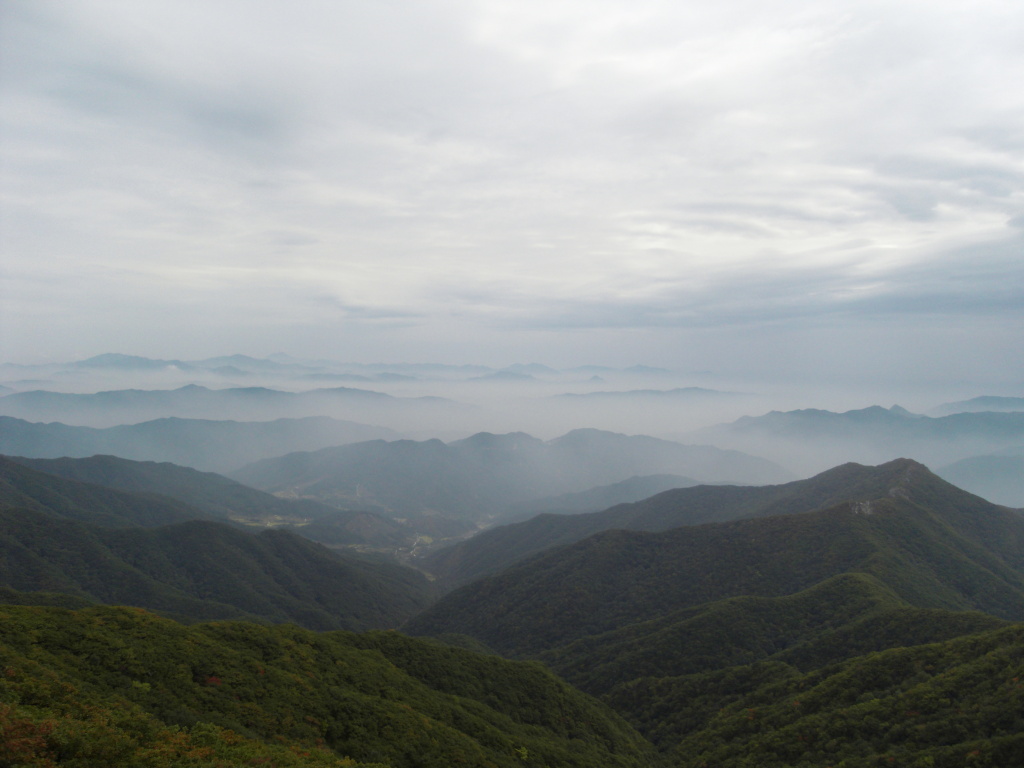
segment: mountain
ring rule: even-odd
[[[980,610],[1002,618],[1024,620],[1024,517],[955,488],[913,461],[900,460],[878,467],[838,467],[835,486],[874,488],[882,493],[850,494],[849,500],[814,511],[675,528],[661,532],[607,530],[567,546],[547,550],[500,573],[471,583],[446,596],[407,625],[414,634],[460,633],[470,635],[506,654],[527,655],[678,610],[736,596],[776,597],[794,593],[844,573],[870,574],[913,607],[953,610]]]
[[[702,429],[692,434],[690,438],[721,446],[772,457],[800,471],[817,472],[841,462],[880,463],[907,455],[929,465],[940,466],[972,456],[992,453],[1024,443],[1024,412],[993,412],[959,413],[935,418],[911,413],[897,406],[888,409],[873,405],[868,408],[839,413],[813,409],[784,412],[775,411],[759,417],[744,417],[734,422]]]
[[[785,476],[785,472],[766,460],[704,446],[689,446],[642,436],[628,436],[594,430],[577,430],[547,443],[523,433],[500,435],[484,433],[447,444],[437,440],[388,442],[379,440],[268,459],[230,474],[235,480],[272,493],[315,499],[340,506],[375,507],[399,518],[411,515],[435,515],[479,523],[507,516],[513,507],[545,496],[581,491],[643,473],[677,473],[713,481],[765,482]]]
[[[0,606],[0,651],[6,672],[0,682],[0,760],[11,766],[73,765],[130,768],[169,766],[277,766],[281,768],[418,768],[424,766],[466,766],[470,768],[515,768],[519,766],[645,768],[659,763],[652,747],[612,711],[556,678],[540,665],[507,661],[388,632],[318,634],[291,626],[268,627],[236,622],[184,626],[142,611],[123,608],[92,608],[75,611],[56,608]]]
[[[420,573],[396,564],[339,554],[287,531],[268,530],[256,535],[207,519],[204,511],[158,494],[121,491],[43,473],[0,456],[0,586],[19,591],[57,592],[99,602],[136,605],[195,619],[242,618],[292,622],[321,629],[363,629],[394,626],[421,610],[432,599],[433,589]]]
[[[666,390],[643,389],[607,391],[599,391],[584,393],[568,393],[552,396],[556,399],[569,401],[574,400],[580,400],[596,402],[604,401],[619,402],[629,400],[676,400],[686,402],[739,397],[737,393],[728,392],[698,387],[685,387]]]
[[[35,458],[86,457],[98,454],[109,454],[133,460],[167,462],[207,471],[226,472],[261,459],[301,450],[309,450],[367,440],[398,437],[396,433],[384,428],[323,417],[247,422],[169,418],[102,429],[71,426],[59,423],[35,423],[0,415],[0,453]]]
[[[1017,412],[1024,411],[1024,397],[979,396],[968,400],[943,404],[930,410],[929,414],[935,416],[942,416],[967,412]]]
[[[681,475],[664,474],[631,477],[611,484],[599,486],[583,491],[541,498],[516,507],[516,514],[524,516],[535,515],[543,512],[570,513],[595,512],[620,504],[634,502],[671,489],[698,485],[697,481]]]
[[[617,505],[599,512],[570,515],[541,514],[529,520],[489,529],[467,540],[428,555],[420,565],[437,577],[442,586],[449,588],[463,584],[481,576],[498,572],[518,561],[551,547],[569,544],[606,530],[663,531],[680,527],[748,518],[808,512],[852,501],[868,501],[886,495],[893,483],[893,465],[873,468],[847,463],[811,478],[780,485],[742,487],[705,485],[669,490],[634,503]]]
[[[106,526],[157,526],[197,519],[207,519],[213,516],[201,510],[171,498],[148,494],[128,494],[90,483],[58,477],[28,467],[8,457],[0,456],[0,507],[22,508],[62,518]]]
[[[144,607],[195,620],[242,619],[295,623],[316,629],[365,629],[395,626],[429,604],[431,587],[419,573],[401,566],[341,556],[317,544],[287,532],[271,530],[254,535],[217,522],[195,521],[154,528],[104,528],[22,508],[0,507],[0,586],[24,592],[59,592],[103,603]]]
[[[1024,449],[1020,449],[1015,454],[1010,452],[1000,455],[977,456],[963,459],[936,470],[937,474],[953,484],[998,503],[1017,508],[1024,508]]]
[[[1024,517],[951,486],[914,461],[899,460],[876,468],[849,464],[800,483],[757,489],[692,488],[670,491],[622,510],[658,502],[667,521],[671,498],[713,491],[704,513],[772,515],[656,531],[607,530],[566,546],[550,548],[501,572],[456,590],[404,626],[411,633],[463,633],[506,654],[541,660],[570,682],[609,704],[658,747],[666,764],[680,768],[786,766],[967,765],[974,759],[994,765],[1018,765],[1024,757],[1024,624],[1007,624],[1024,618]]]
[[[249,525],[287,527],[300,535],[333,546],[354,546],[393,549],[414,544],[415,533],[394,521],[366,511],[347,511],[301,499],[282,499],[246,486],[217,474],[203,472],[169,463],[138,462],[111,456],[100,455],[82,459],[31,459],[10,457],[13,462],[51,475],[135,493],[159,494],[188,504],[211,518]]]
[[[79,426],[107,427],[166,418],[259,420],[321,416],[368,419],[404,417],[409,418],[426,413],[437,414],[452,412],[462,407],[452,401],[434,397],[401,398],[370,390],[342,387],[318,389],[298,393],[261,387],[213,389],[197,385],[188,385],[172,390],[116,390],[85,394],[73,394],[41,390],[15,393],[0,397],[0,414],[28,420],[55,420]]]

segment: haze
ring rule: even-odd
[[[708,376],[783,389],[793,382],[860,392],[863,406],[899,387],[926,388],[938,403],[949,393],[1019,394],[1022,371],[1022,138],[1024,12],[1014,3],[720,2],[378,2],[14,2],[0,5],[0,151],[2,155],[2,360],[24,363],[71,361],[110,351],[184,360],[234,353],[370,362],[542,363],[561,369],[584,364],[669,367],[697,386]]]

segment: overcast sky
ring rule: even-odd
[[[73,359],[110,351],[169,358],[284,352],[362,361],[657,365],[686,370],[833,370],[837,375],[977,379],[1010,385],[1024,383],[1024,9],[1019,0],[817,0],[810,2],[727,0],[144,0],[0,0],[0,128],[3,272],[0,358],[23,362]]]

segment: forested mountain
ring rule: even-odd
[[[628,436],[594,430],[578,430],[548,442],[520,433],[501,435],[483,433],[447,444],[440,441],[375,441],[284,456],[260,462],[230,474],[234,479],[266,491],[316,499],[340,506],[376,506],[397,516],[428,513],[477,522],[509,515],[515,506],[554,494],[581,491],[640,474],[677,473],[710,481],[764,482],[787,477],[785,471],[763,459],[704,446],[689,446],[642,436]]]
[[[897,406],[888,409],[876,406],[842,413],[812,409],[783,412],[774,411],[759,417],[744,417],[732,423],[699,430],[692,437],[712,444],[772,457],[799,471],[816,472],[844,461],[871,463],[885,462],[902,456],[910,456],[932,466],[940,466],[972,456],[988,454],[1024,444],[1024,412],[987,412],[957,413],[935,418],[911,413]]]
[[[131,494],[94,484],[60,477],[33,469],[9,457],[0,456],[0,507],[23,508],[46,513],[59,517],[107,526],[156,526],[196,519],[207,519],[216,516],[195,507],[168,497],[151,494]]]
[[[14,393],[0,397],[0,414],[28,420],[54,420],[78,426],[106,427],[166,418],[259,420],[327,416],[344,419],[361,418],[410,419],[422,414],[452,412],[464,407],[452,401],[436,397],[401,398],[370,390],[345,387],[314,389],[303,392],[292,392],[260,387],[240,387],[213,389],[198,385],[189,385],[172,390],[116,390],[84,395],[41,390]]]
[[[463,584],[480,576],[497,572],[528,556],[557,545],[569,544],[605,530],[664,531],[674,528],[746,518],[806,512],[852,501],[869,501],[885,495],[899,483],[908,465],[904,462],[894,462],[878,467],[867,467],[851,463],[834,468],[809,479],[778,485],[744,487],[732,486],[701,486],[669,490],[634,503],[618,505],[599,512],[573,515],[541,514],[529,520],[490,529],[470,539],[429,555],[422,564],[447,586]]]
[[[97,608],[78,611],[0,606],[0,652],[5,672],[0,680],[0,760],[5,765],[67,765],[142,768],[273,765],[282,768],[378,768],[546,766],[550,768],[649,768],[659,761],[651,746],[608,709],[554,677],[540,665],[513,662],[389,633],[314,633],[291,626],[265,627],[237,622],[186,627],[131,608]]]
[[[336,546],[357,545],[389,549],[411,545],[416,535],[412,530],[393,520],[365,511],[342,510],[304,499],[283,499],[243,485],[218,474],[199,471],[169,463],[138,462],[111,456],[94,456],[82,459],[32,459],[9,457],[12,461],[41,472],[134,493],[159,494],[185,503],[213,518],[250,525],[269,526],[289,526],[291,530],[314,540]]]
[[[838,503],[818,511],[680,528],[659,532],[608,530],[571,545],[545,552],[498,575],[479,580],[447,596],[408,625],[414,633],[456,632],[475,636],[505,654],[531,654],[587,636],[658,617],[667,612],[739,595],[780,596],[796,592],[843,573],[865,573],[875,576],[901,598],[918,607],[981,610],[1006,618],[1024,620],[1024,517],[955,488],[913,461],[901,460],[879,468],[840,467],[833,477],[839,487],[870,486],[887,477],[874,498]]]
[[[272,530],[253,535],[216,522],[194,521],[156,528],[102,528],[23,509],[0,508],[0,585],[24,592],[39,591],[64,593],[107,604],[141,606],[190,620],[237,619],[290,622],[317,629],[364,629],[393,627],[423,609],[431,599],[431,587],[421,574],[402,566],[341,555],[289,532]]]
[[[225,472],[258,460],[300,450],[310,450],[374,439],[395,439],[398,434],[380,427],[322,417],[247,422],[168,418],[101,429],[55,423],[36,423],[0,415],[0,453],[35,458],[86,457],[103,453],[140,461],[169,462],[208,471]]]
[[[204,520],[206,512],[163,496],[122,491],[50,475],[0,456],[0,586],[21,591],[59,592],[99,602],[147,607],[190,619],[241,618],[293,622],[320,629],[363,629],[395,626],[427,606],[434,590],[420,573],[396,564],[339,554],[286,531],[265,531],[258,536],[218,522]]]
[[[668,764],[682,768],[710,766],[910,766],[1017,765],[1024,757],[1024,625],[1006,623],[1024,619],[1024,521],[1018,512],[991,504],[946,483],[915,462],[902,459],[880,467],[842,466],[807,481],[763,489],[681,489],[584,519],[655,505],[669,515],[671,499],[706,496],[707,509],[769,516],[652,531],[607,530],[567,546],[551,549],[457,590],[405,626],[412,633],[465,633],[504,653],[543,660],[572,683],[608,702],[659,747]]]

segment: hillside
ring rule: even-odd
[[[554,546],[570,544],[605,530],[664,531],[674,528],[746,518],[807,512],[851,501],[869,501],[885,495],[898,481],[906,466],[896,462],[876,467],[847,464],[831,469],[812,478],[779,485],[748,487],[726,486],[702,486],[673,489],[634,503],[620,505],[594,513],[567,515],[542,514],[526,521],[489,529],[468,540],[429,555],[421,564],[447,587],[459,586],[481,576],[498,572],[520,560]]]
[[[479,523],[508,516],[518,506],[536,499],[563,493],[583,491],[640,474],[675,473],[712,481],[763,482],[787,476],[785,472],[767,460],[704,446],[689,446],[642,436],[628,436],[594,430],[578,430],[548,442],[520,433],[501,435],[482,433],[448,444],[439,441],[375,441],[284,456],[259,462],[230,474],[235,480],[276,494],[313,499],[343,507],[375,507],[396,517],[435,515]]]
[[[573,684],[608,703],[657,746],[668,764],[680,768],[767,766],[923,766],[1018,765],[1024,758],[1024,625],[1006,623],[1024,618],[1024,518],[952,486],[913,461],[901,460],[877,467],[845,465],[806,481],[767,488],[683,488],[586,518],[621,515],[653,504],[652,520],[670,521],[673,500],[690,499],[693,509],[677,508],[676,521],[700,513],[769,515],[658,531],[606,530],[569,545],[546,550],[504,571],[457,589],[405,626],[413,634],[463,633],[509,655],[540,659]]]
[[[9,457],[0,456],[0,507],[19,507],[47,513],[63,518],[108,526],[157,526],[197,519],[208,519],[212,515],[200,509],[168,497],[151,494],[126,493],[91,483],[60,477],[33,469]]]
[[[564,547],[548,550],[495,576],[484,578],[451,593],[407,625],[414,634],[458,633],[472,635],[505,654],[528,655],[680,609],[740,595],[775,597],[794,593],[846,572],[871,574],[903,600],[916,607],[984,611],[1004,618],[1024,620],[1024,518],[953,487],[913,461],[901,460],[879,468],[841,467],[834,471],[838,489],[889,478],[875,499],[846,501],[817,511],[678,528],[660,532],[609,530]]]
[[[27,509],[0,508],[0,586],[22,591],[60,592],[106,604],[129,605],[153,609],[191,620],[240,619],[295,623],[317,629],[366,629],[394,627],[423,609],[431,600],[431,588],[420,573],[398,565],[343,556],[287,531],[265,531],[256,535],[214,522],[195,521],[156,528],[106,528],[64,520]]]
[[[166,418],[99,429],[58,423],[37,423],[0,415],[0,453],[34,458],[87,457],[99,454],[107,454],[140,461],[168,462],[207,471],[226,472],[258,460],[300,450],[310,450],[374,439],[395,439],[398,435],[390,430],[358,423],[321,417],[244,422],[217,420]]]
[[[346,511],[302,499],[282,499],[243,485],[218,474],[203,472],[169,463],[138,462],[111,456],[94,456],[82,459],[32,459],[9,457],[13,461],[33,469],[68,479],[85,482],[134,493],[159,494],[185,503],[215,519],[256,526],[287,526],[296,533],[332,546],[356,546],[390,549],[412,545],[415,535],[411,530],[394,521],[366,511]]]
[[[282,767],[332,766],[409,768],[461,765],[471,768],[512,768],[516,766],[644,768],[658,763],[651,747],[611,711],[565,684],[536,664],[516,663],[388,633],[314,633],[291,626],[267,627],[241,623],[217,623],[186,627],[141,611],[126,608],[64,609],[0,606],[0,655],[6,671],[0,683],[0,760],[9,765],[79,765],[119,767],[270,765]]]

